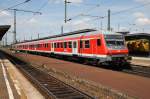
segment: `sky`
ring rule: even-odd
[[[21,5],[14,7],[15,9],[28,10],[36,12],[40,12],[43,14],[39,15],[39,14],[23,12],[17,11],[17,26],[17,39],[18,41],[34,39],[38,38],[38,33],[40,37],[44,37],[52,35],[60,34],[61,33],[61,29],[62,25],[64,28],[64,32],[74,31],[76,30],[88,28],[104,29],[105,31],[107,28],[108,11],[110,8],[111,12],[111,27],[113,31],[130,31],[131,33],[140,32],[145,32],[150,33],[150,14],[148,10],[150,9],[150,0],[66,0],[70,2],[72,2],[67,4],[67,18],[71,20],[66,23],[64,23],[64,0],[30,0],[30,1]],[[24,0],[0,0],[0,25],[11,25],[11,28],[7,34],[7,38],[9,45],[13,40],[13,17],[13,11],[9,10],[3,10],[17,4],[26,1]]]

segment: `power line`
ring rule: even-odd
[[[30,13],[43,14],[40,12],[36,12],[28,10],[16,9],[7,9],[10,10],[14,11],[14,43],[18,42],[17,41],[16,36],[16,12],[19,12],[17,11],[22,12],[26,12]]]
[[[135,9],[142,8],[142,7],[150,5],[150,2],[146,2],[148,3],[144,3],[144,4],[133,7],[126,9],[116,12],[115,12],[110,15],[114,15],[122,13],[129,12]]]
[[[37,10],[40,11],[45,7],[46,7],[49,1],[50,0],[48,0]]]
[[[49,0],[46,1],[46,2],[42,4],[40,8],[35,12],[37,12],[41,11],[44,7],[46,7],[49,1]],[[34,13],[31,17],[23,21],[22,23],[26,22],[35,17],[35,15]]]
[[[90,8],[85,11],[84,10],[84,13],[81,13],[78,14],[70,18],[70,19],[74,19],[81,16],[86,15],[84,14],[85,13],[90,12],[98,8],[99,6],[100,8],[100,5],[96,5],[95,7]]]
[[[130,11],[129,12],[132,10],[146,6],[150,5],[150,2],[146,2],[148,3],[144,3],[144,4],[133,7],[126,9],[116,12],[115,12],[110,15],[115,15],[120,14],[126,12]],[[96,17],[96,18],[86,21],[86,22],[98,20],[103,18],[107,18],[109,16],[102,16],[104,17],[100,16],[96,16],[90,15],[82,14],[79,16],[87,16],[92,17]]]
[[[8,10],[15,7],[19,6],[32,0],[25,0],[25,1],[17,4],[9,7],[1,10],[0,12],[2,12],[6,10]]]

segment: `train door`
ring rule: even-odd
[[[73,49],[72,47],[72,53],[74,54],[78,54],[78,42],[77,41],[73,41],[72,43],[73,47],[72,45]]]
[[[54,43],[51,43],[51,52],[54,52]]]

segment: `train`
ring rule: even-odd
[[[128,48],[130,53],[133,54],[143,54],[141,55],[148,54],[150,51],[150,44],[148,39],[135,39],[133,40],[128,40],[127,39],[126,44]]]
[[[125,43],[125,40],[123,35],[118,33],[107,31],[100,31],[92,29],[83,29],[85,30],[80,30],[72,32],[62,34],[58,35],[51,36],[39,39],[31,40],[17,43],[12,45],[13,49],[16,51],[26,52],[37,53],[42,53],[48,55],[57,55],[65,57],[75,58],[79,60],[80,61],[92,61],[97,64],[108,64],[123,65],[130,62],[129,61],[132,59],[128,55],[129,52],[127,47]]]

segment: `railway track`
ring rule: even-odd
[[[150,78],[150,67],[146,66],[137,65],[131,64],[131,67],[128,69],[124,69],[121,71],[128,73],[137,75]]]
[[[26,63],[25,62],[18,59],[13,56],[10,55],[6,53],[4,53],[7,57],[16,67],[20,69],[23,73],[36,87],[45,97],[47,99],[95,99],[95,98],[75,88],[59,80],[51,75],[44,72]]]

